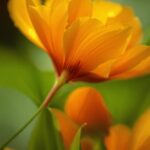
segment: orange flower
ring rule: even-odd
[[[134,129],[131,129],[128,127],[124,125],[117,125],[110,128],[110,132],[108,136],[105,138],[105,142],[107,149],[108,150],[149,150],[150,148],[150,110],[148,110],[148,111],[144,113],[136,123],[133,128]]]
[[[10,0],[9,5],[9,9],[11,17],[15,23],[15,24],[27,38],[47,52],[51,57],[58,76],[60,76],[63,72],[67,72],[68,76],[68,81],[72,81],[79,80],[93,82],[101,81],[116,78],[126,78],[148,73],[150,70],[150,49],[148,46],[144,46],[139,43],[142,33],[140,23],[138,19],[134,14],[131,9],[123,6],[119,4],[103,0],[96,1],[88,0],[46,0],[42,2],[39,0]]]
[[[109,127],[111,124],[111,116],[107,109],[107,108],[104,103],[103,97],[93,88],[88,87],[84,87],[76,90],[71,93],[66,103],[65,108],[66,114],[76,123],[80,125],[86,124],[85,129],[88,131],[106,131]]]

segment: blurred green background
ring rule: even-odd
[[[54,81],[54,75],[52,72],[53,68],[52,68],[50,60],[46,54],[31,43],[15,28],[12,22],[9,17],[7,10],[7,0],[1,0],[0,3],[0,145],[7,140],[7,138],[17,131],[16,130],[24,124],[36,109],[36,105],[39,105],[44,98],[49,89]],[[90,86],[94,86],[96,88],[101,92],[104,97],[107,104],[114,118],[114,123],[125,123],[129,125],[132,125],[134,121],[139,115],[143,111],[150,106],[150,76],[124,81],[113,81],[105,83],[99,84],[90,84]],[[113,0],[127,5],[128,5],[134,8],[137,15],[141,19],[144,32],[144,38],[143,42],[149,45],[150,41],[150,0]],[[27,150],[27,143],[29,142],[30,138],[29,138],[32,133],[32,129],[35,123],[32,123],[28,128],[13,141],[10,145],[12,147],[19,150]],[[80,83],[78,84],[68,85],[63,88],[55,98],[55,99],[51,105],[58,108],[62,109],[62,107],[68,94],[75,88],[79,86],[84,86],[86,83]]]

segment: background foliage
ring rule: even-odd
[[[0,145],[20,127],[24,124],[36,109],[36,106],[38,106],[44,98],[54,81],[53,69],[50,61],[47,55],[29,42],[23,37],[13,25],[8,15],[6,7],[7,1],[5,0],[1,0],[0,3],[1,10],[0,17],[0,83]],[[125,123],[132,126],[133,122],[139,115],[143,111],[150,106],[150,76],[149,76],[123,81],[115,81],[99,84],[89,84],[99,90],[102,94],[114,118],[114,123]],[[56,127],[59,133],[59,130],[52,114],[48,112],[43,112],[36,122],[36,128],[34,122],[20,135],[12,142],[10,146],[19,150],[24,150],[28,149],[28,143],[30,143],[29,149],[33,150],[34,149],[39,150],[43,149],[46,150],[51,148],[54,149],[58,146],[57,142],[61,143],[60,137],[54,136],[57,138],[52,141],[52,137],[57,133],[52,131]],[[136,13],[141,19],[145,35],[143,42],[150,45],[150,20],[149,16],[150,12],[149,8],[150,4],[150,0],[113,0],[128,5],[134,8]],[[67,85],[60,91],[51,105],[53,107],[63,109],[63,105],[68,95],[71,91],[79,86],[84,86],[86,83],[79,83],[77,84]],[[75,141],[78,142],[79,132]],[[58,148],[58,150],[63,150],[63,146]],[[36,144],[34,144],[38,142],[38,148]],[[32,134],[32,140],[30,137]]]

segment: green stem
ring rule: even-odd
[[[38,117],[38,114],[42,111],[43,107],[40,107],[34,115],[21,127],[9,140],[8,138],[8,141],[3,144],[0,149],[1,150],[2,150],[14,139],[28,126],[36,117],[37,115]]]
[[[30,124],[40,113],[43,109],[47,108],[49,104],[54,96],[62,86],[66,83],[67,78],[67,74],[68,73],[64,72],[62,74],[56,81],[52,88],[43,102],[38,109],[28,121],[10,138],[0,147],[0,150],[2,150],[14,139]]]

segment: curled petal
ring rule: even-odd
[[[95,69],[91,72],[94,73],[98,76],[102,78],[107,79],[109,77],[112,67],[114,64],[116,60],[117,59],[114,59],[110,60],[100,65]]]
[[[148,59],[142,61],[142,62],[132,69],[127,71],[127,72],[122,73],[115,76],[112,78],[123,78],[121,79],[132,78],[133,77],[145,75],[150,73],[150,57],[146,58]]]
[[[111,76],[116,78],[123,77],[127,77],[125,78],[132,77],[138,75],[145,74],[149,72],[150,72],[150,47],[148,46],[139,45],[129,50],[123,55],[119,59],[114,66],[113,70],[112,68]]]

